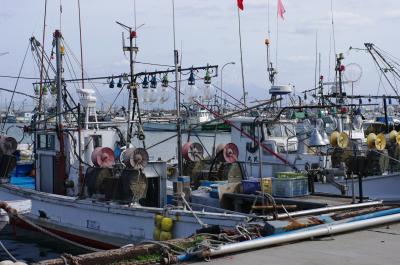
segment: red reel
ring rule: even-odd
[[[103,168],[111,168],[115,163],[115,157],[114,152],[111,148],[105,147],[96,147],[92,153],[91,158],[92,161],[95,166]]]
[[[186,142],[182,147],[182,154],[184,158],[188,161],[190,161],[194,162],[199,161],[203,159],[204,149],[202,145],[198,143]]]

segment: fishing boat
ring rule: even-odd
[[[68,107],[62,99],[66,84],[63,79],[62,62],[65,51],[61,31],[55,31],[54,40],[56,55],[56,77],[52,96],[56,98],[56,110],[51,114],[39,106],[34,120],[30,126],[25,128],[25,133],[33,134],[34,146],[35,189],[9,183],[9,171],[3,175],[0,187],[0,200],[32,200],[32,211],[26,215],[27,219],[35,225],[71,240],[99,248],[111,248],[134,242],[153,239],[156,228],[154,224],[156,216],[165,216],[171,223],[167,237],[186,237],[206,225],[211,226],[232,227],[248,218],[244,215],[209,212],[195,212],[189,207],[170,207],[167,203],[167,163],[162,161],[149,161],[149,157],[145,149],[133,146],[116,125],[109,122],[96,122],[96,98],[93,90],[85,88],[77,88],[80,106]],[[129,126],[134,122],[127,117]],[[42,47],[33,42],[34,48]],[[139,134],[139,139],[143,140]]]

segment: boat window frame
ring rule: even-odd
[[[255,124],[252,122],[243,122],[242,124],[241,122],[241,127],[240,136],[243,138],[247,138],[247,136],[242,132],[245,132],[253,137],[255,137]]]
[[[36,145],[38,150],[55,150],[55,134],[53,134],[39,133],[37,136],[37,145]]]

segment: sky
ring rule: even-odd
[[[362,67],[362,79],[354,85],[355,93],[366,94],[393,94],[387,84],[380,84],[379,75],[370,56],[364,51],[349,50],[349,46],[363,48],[364,42],[370,42],[400,58],[398,47],[400,36],[396,31],[400,22],[400,2],[396,0],[332,0],[332,7],[330,0],[282,0],[285,10],[284,19],[277,18],[276,0],[244,0],[244,10],[240,12],[242,37],[245,85],[249,102],[268,97],[269,81],[268,83],[265,38],[270,38],[271,59],[278,68],[277,84],[293,84],[297,93],[314,87],[316,52],[316,40],[321,59],[321,73],[327,81],[334,76],[334,53],[343,52],[345,56],[344,65],[355,63]],[[242,97],[238,25],[236,0],[175,0],[176,42],[182,57],[182,67],[213,65],[221,66],[233,60],[236,64],[225,67],[223,77],[223,86],[225,91],[238,98]],[[121,33],[123,29],[115,21],[134,26],[135,21],[133,0],[80,0],[81,6],[83,45],[83,64],[88,77],[116,75],[130,71],[128,61],[122,52]],[[41,40],[43,32],[44,0],[0,0],[0,53],[9,52],[0,57],[0,75],[18,75],[31,35]],[[173,66],[172,0],[136,0],[136,26],[143,25],[138,30],[137,44],[139,48],[138,61]],[[48,0],[45,50],[50,53],[53,31],[60,28],[60,2],[62,6],[61,28],[64,38],[76,57],[80,57],[78,13],[77,0]],[[111,103],[118,91],[103,84],[95,83],[98,100],[106,105]],[[32,54],[29,50],[20,76],[39,77],[38,69],[34,67]],[[16,90],[33,94],[32,80],[20,80]],[[15,108],[30,108],[34,102],[21,96],[15,96]],[[0,88],[14,89],[16,80],[0,77]],[[161,66],[137,65],[135,71],[150,71],[167,69]],[[0,109],[4,109],[10,98],[10,93],[0,92]],[[117,103],[122,105],[127,96],[124,90]],[[215,85],[220,86],[220,77],[212,79]],[[163,106],[158,103],[145,106],[149,108]],[[164,107],[172,106],[172,90],[171,99]],[[75,87],[69,86],[70,91],[75,92]],[[187,85],[183,81],[182,90]]]

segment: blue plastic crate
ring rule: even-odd
[[[210,187],[210,186],[215,184],[219,185],[223,185],[229,182],[227,181],[214,181],[204,180],[200,180],[200,186],[206,187]]]
[[[248,194],[255,194],[256,192],[261,190],[260,181],[259,179],[251,179],[247,180],[242,180],[243,192],[243,193]]]
[[[308,179],[306,178],[272,178],[272,190],[273,196],[278,197],[294,197],[305,196],[309,194],[308,185]]]

